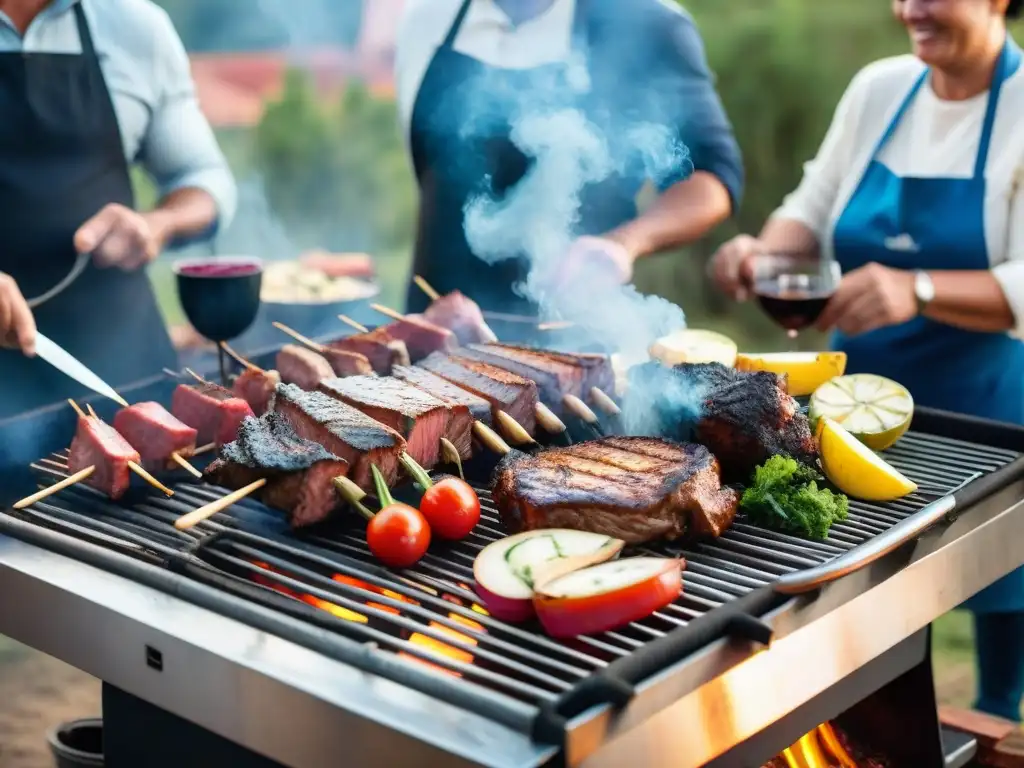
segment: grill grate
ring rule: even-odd
[[[481,486],[482,520],[472,536],[460,543],[437,543],[416,567],[399,573],[378,566],[369,553],[357,516],[297,537],[289,532],[282,516],[249,499],[189,531],[177,531],[172,522],[181,515],[226,493],[210,485],[179,483],[172,498],[145,496],[116,505],[91,488],[72,487],[14,515],[24,520],[221,587],[245,585],[237,594],[270,607],[298,606],[307,620],[323,611],[338,619],[329,626],[339,633],[423,669],[480,686],[519,710],[550,707],[584,680],[645,645],[790,573],[818,566],[867,541],[910,516],[936,498],[953,493],[974,479],[1002,468],[1021,456],[1016,452],[913,431],[885,454],[888,461],[921,485],[918,492],[892,504],[850,503],[849,519],[833,527],[827,540],[814,542],[752,526],[741,518],[718,540],[684,546],[664,544],[634,548],[633,552],[685,558],[684,592],[678,601],[650,617],[613,632],[567,641],[553,641],[533,625],[510,625],[489,617],[474,600],[472,566],[481,548],[504,535],[489,493]],[[67,474],[66,451],[34,464],[33,469],[47,484]]]

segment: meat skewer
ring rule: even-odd
[[[328,378],[332,378],[336,375],[329,361],[321,355],[309,348],[292,344],[286,344],[277,352],[276,363],[277,369],[280,374],[282,382],[296,385],[303,389],[310,390],[316,389],[321,381]]]
[[[389,375],[393,366],[410,364],[410,352],[404,340],[397,338],[386,328],[378,328],[372,331],[344,316],[338,316],[359,331],[355,334],[339,338],[326,345],[329,349],[345,351],[363,355],[367,358],[375,372],[381,375]]]
[[[197,430],[197,442],[202,443],[214,442],[218,447],[234,440],[237,430],[246,417],[255,415],[246,401],[236,396],[230,390],[208,381],[190,369],[185,370],[196,380],[197,384],[180,384],[173,393],[171,411],[173,415],[185,424]]]
[[[248,418],[240,428],[238,438],[223,448],[221,457],[207,468],[206,475],[214,484],[233,489],[241,489],[262,478],[268,481],[259,494],[260,500],[268,506],[285,512],[292,528],[306,527],[326,519],[339,505],[333,482],[336,477],[348,475],[349,465],[317,443],[299,437],[284,417],[277,413],[271,412],[258,419]]]
[[[389,337],[403,341],[406,345],[412,359],[420,359],[436,352],[451,352],[459,346],[458,338],[451,330],[414,315],[404,315],[377,303],[371,305],[372,309],[396,321],[382,328]]]
[[[339,376],[360,375],[370,375],[376,373],[369,360],[365,355],[342,349],[337,349],[320,344],[308,338],[288,327],[276,321],[272,323],[274,327],[290,336],[309,349],[323,356],[330,364],[335,375]]]
[[[497,337],[487,323],[478,305],[459,291],[453,291],[445,296],[440,295],[422,276],[416,275],[413,282],[432,300],[423,316],[425,320],[451,330],[462,345],[479,342],[487,343],[497,341]]]
[[[68,467],[70,476],[15,503],[14,509],[23,509],[79,482],[83,482],[105,493],[114,500],[124,495],[130,484],[129,472],[134,472],[151,485],[169,496],[174,495],[172,491],[154,478],[139,465],[140,458],[138,452],[115,430],[94,415],[88,415],[72,400],[68,400],[78,416],[78,426],[69,452]]]
[[[266,412],[276,387],[281,380],[280,374],[275,370],[266,371],[247,360],[235,351],[225,341],[219,344],[224,352],[243,367],[243,371],[236,378],[232,386],[232,391],[239,397],[247,402],[255,415],[260,416]]]
[[[586,369],[599,366],[599,359],[607,359],[602,356],[566,355],[523,347],[497,344],[497,339],[487,326],[479,309],[471,300],[456,291],[451,294],[461,300],[464,306],[463,313],[480,314],[479,321],[487,331],[487,338],[469,338],[468,334],[458,337],[464,346],[482,352],[494,352],[497,347],[508,357],[518,357],[520,362],[528,363],[532,357],[534,364],[540,360],[549,365],[557,362],[563,365]],[[611,416],[618,416],[619,408],[605,390],[614,388],[614,377],[609,364],[606,375],[590,382],[580,391],[563,391],[556,393],[548,393],[549,402],[558,403],[564,394],[573,394],[580,398],[588,394],[599,409]],[[425,314],[425,318],[445,327],[467,324],[472,325],[478,321],[471,317],[463,322],[455,311],[443,316],[431,316],[431,306]],[[413,279],[432,301],[446,300],[421,277],[417,276]],[[539,330],[554,330],[558,328],[570,327],[572,323],[551,322],[538,325]],[[586,422],[586,414],[576,413],[578,417]],[[593,365],[585,364],[589,356]],[[570,411],[571,406],[561,403]],[[373,306],[380,311],[377,304]]]
[[[158,403],[149,401],[135,404],[119,411],[114,418],[113,427],[140,454],[142,465],[156,472],[168,468],[168,463],[172,463],[187,471],[199,480],[203,475],[185,459],[195,454],[197,431],[179,420]],[[89,404],[89,414],[98,419],[97,415]]]

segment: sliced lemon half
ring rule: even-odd
[[[893,380],[872,374],[854,374],[835,378],[817,388],[810,399],[809,416],[812,421],[826,416],[839,424],[875,451],[885,450],[897,442],[910,427],[914,411],[914,401],[908,390]]]
[[[681,329],[659,339],[649,349],[650,355],[669,367],[685,363],[702,363],[717,362],[727,367],[733,367],[736,359],[738,348],[734,341],[721,333],[699,329]]]
[[[785,352],[781,353],[745,354],[737,355],[735,366],[740,371],[766,371],[787,376],[789,394],[797,397],[809,395],[824,383],[844,373],[847,361],[846,352]]]
[[[819,423],[820,454],[823,471],[830,481],[848,496],[861,500],[882,502],[895,500],[915,491],[917,485],[888,463],[840,425],[826,416]]]

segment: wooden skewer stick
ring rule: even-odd
[[[290,336],[305,346],[314,351],[322,353],[326,347],[306,337],[281,323],[275,321],[271,324],[275,327]]]
[[[174,524],[177,530],[187,530],[224,510],[262,487],[267,483],[266,478],[260,478],[252,483],[223,497],[184,515],[176,520]]]
[[[87,478],[94,473],[95,467],[91,466],[81,470],[75,474],[71,475],[56,483],[16,502],[13,506],[14,509],[19,510],[32,505],[58,492]]]
[[[538,403],[535,410],[536,419],[541,428],[550,434],[560,434],[566,431],[566,426],[547,406],[542,403]]]
[[[74,400],[68,398],[68,402],[75,411],[80,418],[86,418],[87,416],[86,414]]]
[[[368,333],[369,329],[365,326],[361,324],[344,314],[339,314],[338,319],[361,333]]]
[[[459,477],[464,480],[465,478],[462,465],[461,457],[458,450],[455,445],[443,436],[440,440],[441,452],[445,461],[456,466],[458,471]]]
[[[228,355],[241,365],[247,369],[263,373],[263,370],[243,357],[231,348],[227,343],[222,341],[220,344],[221,349]]]
[[[87,404],[87,410],[90,416],[95,419],[99,420],[99,416],[94,409],[91,404]]]
[[[537,329],[541,331],[551,331],[568,329],[575,326],[575,323],[570,321],[549,321],[537,325]]]
[[[191,474],[197,479],[203,479],[203,474],[177,452],[175,452],[170,455],[171,460],[180,467]]]
[[[185,368],[185,371],[199,383],[204,384],[208,383],[204,378],[190,368]]]
[[[442,297],[421,275],[415,275],[413,279],[416,285],[433,301],[434,301]]]
[[[193,456],[201,455],[213,451],[216,447],[216,443],[209,443],[203,446],[197,447],[193,453]]]
[[[136,462],[128,462],[128,467],[140,477],[153,487],[168,496],[173,496],[174,492],[154,477]]]
[[[394,320],[401,322],[407,321],[407,318],[402,314],[385,306],[375,303],[371,304],[371,308],[380,313]]]
[[[598,408],[608,415],[616,416],[620,414],[621,410],[611,397],[598,387],[592,387],[590,391],[591,399]]]
[[[517,421],[505,412],[499,410],[496,415],[496,420],[503,434],[515,444],[520,446],[531,445],[535,443],[534,439],[530,436],[527,430]]]
[[[475,421],[473,427],[474,433],[484,446],[490,450],[500,455],[507,455],[512,449],[500,436],[484,423],[479,421]]]
[[[569,411],[588,424],[595,425],[599,423],[599,419],[596,415],[584,402],[574,395],[568,394],[563,396],[562,402]]]

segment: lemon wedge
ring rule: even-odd
[[[809,395],[826,382],[844,373],[847,361],[846,352],[785,352],[783,353],[745,354],[737,355],[735,366],[740,371],[766,371],[787,376],[789,394],[796,397]]]
[[[872,374],[855,374],[835,378],[813,391],[809,406],[809,416],[812,422],[822,417],[827,417],[840,424],[875,452],[885,450],[897,442],[910,427],[914,411],[914,401],[908,390],[893,380]]]
[[[685,363],[702,363],[717,362],[728,367],[733,367],[736,359],[738,348],[736,343],[727,336],[713,331],[698,329],[681,329],[659,339],[649,349],[650,355],[669,367]]]
[[[848,496],[861,500],[883,502],[898,499],[916,490],[918,486],[893,467],[835,421],[824,416],[820,421],[818,430],[821,462],[826,477]]]

